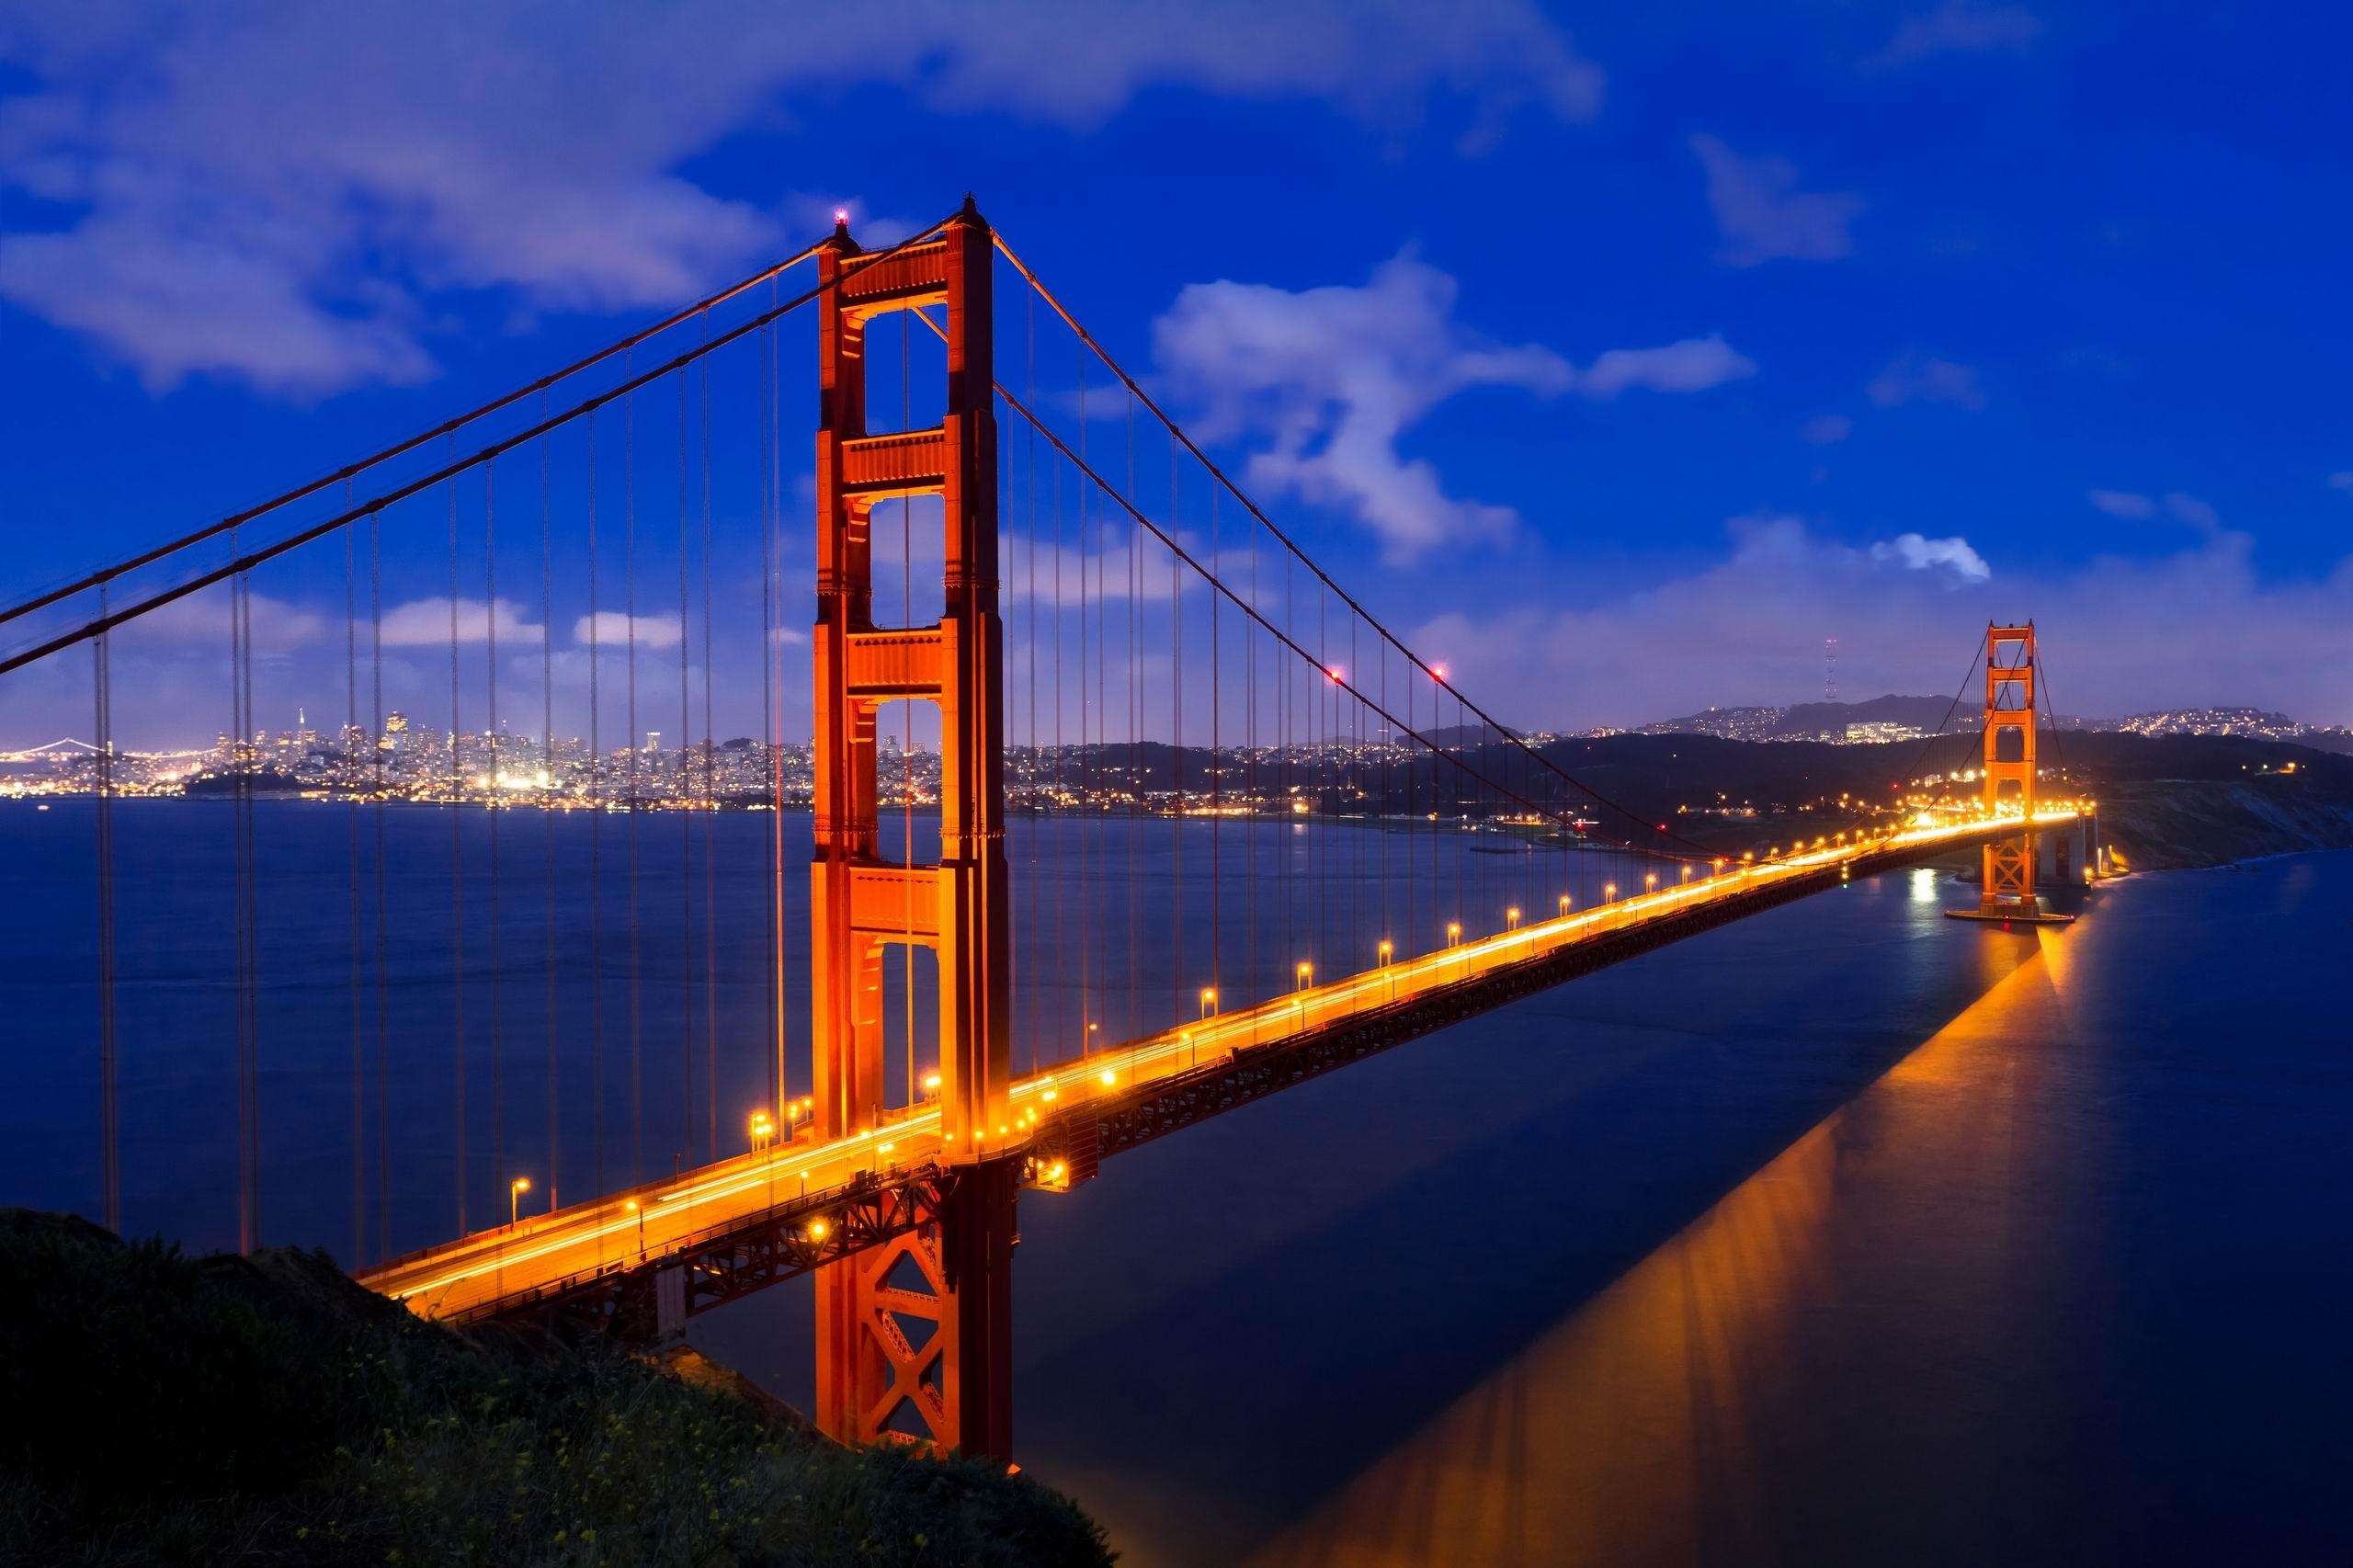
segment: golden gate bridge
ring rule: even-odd
[[[99,1094],[99,1209],[120,1227],[121,903],[139,896],[116,837],[116,684],[199,692],[225,720],[214,781],[231,816],[229,909],[239,1245],[262,1244],[267,1075],[291,1048],[273,1032],[269,794],[294,791],[342,805],[348,831],[342,900],[309,868],[317,921],[347,929],[347,1003],[351,1268],[372,1288],[450,1322],[570,1313],[638,1341],[674,1337],[693,1314],[800,1274],[816,1277],[818,1424],[845,1440],[898,1437],[1002,1456],[1010,1449],[1010,1267],[1021,1194],[1069,1192],[1122,1151],[1583,973],[1876,871],[1982,845],[1984,919],[2043,921],[2037,875],[2078,876],[2092,860],[2088,810],[2037,798],[2041,663],[2031,623],[1985,629],[1964,685],[1982,683],[1982,800],[1960,813],[1880,816],[1758,856],[1707,848],[1589,790],[1476,702],[1314,563],[1045,287],[971,202],[892,245],[862,249],[843,220],[822,243],[550,375],[275,498],[1,610],[0,679],[89,682],[95,963],[55,983],[91,995]],[[387,808],[415,802],[447,812],[446,1017],[395,1026],[392,886],[418,869],[387,850]],[[745,1029],[719,989],[721,806],[761,810],[765,1024]],[[277,775],[256,717],[256,685],[341,684],[345,725]],[[813,577],[801,565],[783,364],[796,331],[814,347]],[[556,807],[588,811],[586,897],[561,892]],[[756,673],[761,740],[721,745],[713,713]],[[678,1122],[668,1175],[649,1168],[648,1098]],[[392,1210],[430,1163],[448,1218]],[[1143,906],[1146,858],[1165,856],[1168,907]],[[419,1128],[417,1082],[448,1115],[447,1139]],[[559,963],[559,933],[586,924],[587,964]],[[729,606],[756,555],[759,614]],[[588,739],[561,744],[558,686]],[[788,590],[814,592],[814,624],[795,624]],[[608,920],[616,868],[625,868],[625,919]],[[429,572],[433,595],[387,604]]]

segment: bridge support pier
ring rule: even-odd
[[[938,1221],[817,1271],[818,1348],[817,1420],[826,1434],[848,1444],[904,1440],[1002,1457],[1010,1449],[1010,1261],[1016,1240],[1016,1162],[992,1160],[969,1170]]]
[[[1003,838],[1003,638],[999,604],[990,231],[970,200],[935,237],[865,260],[843,222],[820,251],[820,415],[815,469],[818,535],[812,885],[814,1121],[823,1137],[880,1131],[924,1097],[911,1080],[904,1108],[885,1106],[881,953],[891,941],[932,949],[938,972],[937,1085],[943,1163],[962,1172],[939,1220],[880,1248],[818,1269],[818,1424],[845,1441],[894,1437],[1004,1457],[1011,1436],[1006,1382],[1016,1162],[996,1151],[1012,1140],[1009,890]],[[878,832],[876,710],[892,700],[931,701],[940,715],[939,860],[927,866],[886,860]],[[869,323],[890,312],[940,309],[948,385],[942,424],[930,429],[869,434],[865,366]],[[870,526],[878,501],[940,496],[944,613],[931,626],[876,626]]]

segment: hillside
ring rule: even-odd
[[[2353,759],[2297,744],[2228,736],[2148,736],[2111,733],[2069,733],[2045,745],[2042,760],[2063,773],[2063,787],[2100,801],[2104,838],[2132,866],[2147,869],[2209,864],[2296,849],[2353,846]],[[1742,848],[1787,840],[1802,824],[1834,824],[1840,794],[1872,803],[1890,802],[1921,778],[1972,767],[1978,752],[1975,735],[1874,745],[1728,741],[1704,735],[1624,735],[1559,741],[1545,748],[1549,757],[1597,792],[1674,825],[1677,832],[1699,843]],[[1727,807],[1756,807],[1755,818],[1707,814]]]
[[[835,1447],[708,1377],[691,1382],[593,1338],[492,1329],[465,1335],[426,1323],[350,1281],[322,1254],[288,1250],[195,1261],[154,1243],[133,1244],[72,1217],[0,1209],[0,1562],[188,1563],[775,1564],[777,1568],[929,1562],[1097,1568],[1111,1562],[1098,1530],[1067,1500],[999,1465]]]

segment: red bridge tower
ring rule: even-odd
[[[1001,1457],[1009,1449],[1009,1267],[1015,1223],[1016,1161],[992,1157],[992,1146],[1010,1124],[1010,928],[1003,823],[1003,637],[998,609],[995,436],[993,402],[992,233],[970,200],[937,237],[866,261],[842,222],[819,253],[821,401],[815,470],[819,562],[813,643],[815,749],[812,909],[815,1127],[827,1139],[881,1127],[885,1110],[881,971],[885,943],[912,941],[935,952],[938,979],[938,1096],[947,1161],[965,1168],[938,1222],[817,1271],[818,1424],[839,1439],[869,1442],[892,1434]],[[876,710],[897,699],[935,702],[941,734],[940,858],[935,865],[904,865],[881,857],[877,821]],[[868,435],[865,345],[876,316],[942,306],[948,382],[944,419],[938,428]],[[945,609],[935,626],[876,627],[869,528],[878,500],[931,494],[943,498]]]

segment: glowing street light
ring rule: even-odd
[[[1657,874],[1654,872],[1646,873],[1645,880],[1646,891],[1652,891],[1655,889],[1657,882]]]
[[[1381,967],[1387,968],[1391,961],[1392,951],[1392,945],[1390,940],[1384,939],[1378,944],[1378,955]]]
[[[755,1112],[749,1119],[748,1128],[752,1148],[756,1152],[767,1146],[774,1141],[777,1129],[767,1111],[763,1109]]]
[[[937,1072],[925,1076],[923,1083],[927,1096],[936,1096],[940,1092],[943,1081],[942,1075]]]
[[[1519,908],[1515,905],[1507,908],[1506,914],[1507,930],[1516,930],[1520,914]]]
[[[519,1197],[530,1188],[530,1179],[527,1176],[519,1176],[510,1184],[510,1227],[519,1222]]]
[[[1558,900],[1558,913],[1560,916],[1565,917],[1570,912],[1572,902],[1571,896],[1565,893],[1561,895]]]
[[[1296,965],[1296,981],[1295,991],[1304,991],[1308,986],[1312,974],[1312,964],[1306,961],[1302,961]]]
[[[1461,933],[1461,923],[1449,921],[1446,928],[1449,945],[1459,944]]]
[[[1204,1019],[1215,1010],[1217,996],[1215,988],[1205,987],[1199,991],[1200,1017]]]
[[[640,1203],[634,1199],[630,1199],[625,1202],[626,1210],[635,1216],[638,1242],[638,1248],[642,1257],[646,1249],[643,1227],[643,1213]]]
[[[1604,884],[1605,903],[1613,902],[1616,889],[1614,882]]]

